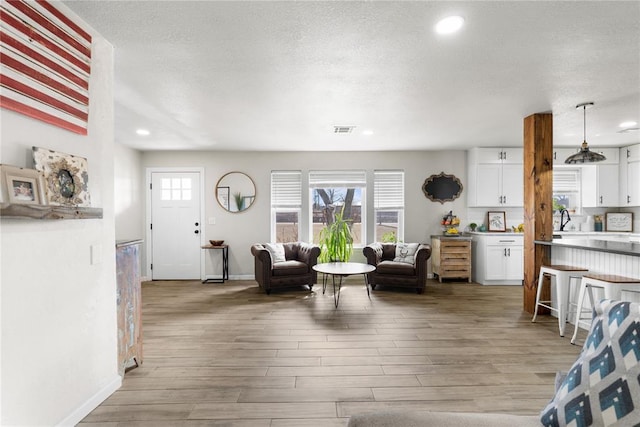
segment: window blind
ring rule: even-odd
[[[576,169],[566,170],[553,170],[553,192],[580,192],[580,171]]]
[[[380,209],[399,210],[404,209],[404,171],[374,171],[374,209]]]
[[[363,170],[345,170],[341,171],[309,171],[309,187],[312,188],[339,187],[345,187],[349,188],[360,187],[366,187],[366,172]]]
[[[302,202],[301,171],[272,171],[271,176],[271,204],[273,208],[301,208]]]

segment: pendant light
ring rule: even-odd
[[[576,108],[583,108],[583,112],[584,136],[580,151],[568,157],[565,161],[566,164],[588,163],[604,161],[606,158],[605,156],[596,152],[590,151],[586,139],[586,108],[594,105],[594,102],[586,102],[577,105]]]

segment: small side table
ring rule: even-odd
[[[229,279],[228,267],[229,263],[228,256],[228,245],[224,244],[225,245],[214,246],[209,244],[201,247],[204,250],[222,250],[222,278],[206,278],[206,267],[205,270],[205,278],[201,283],[223,283]]]

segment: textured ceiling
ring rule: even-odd
[[[521,2],[397,2],[93,1],[65,1],[70,8],[115,46],[116,140],[122,144],[144,150],[417,150],[464,149],[474,146],[521,146],[524,117],[537,112],[554,112],[554,145],[579,146],[583,132],[582,110],[575,110],[576,104],[592,100],[596,105],[587,111],[587,139],[591,146],[615,146],[640,142],[640,132],[620,133],[619,123],[632,120],[640,123],[640,1],[568,2],[561,1]],[[465,27],[457,34],[442,37],[432,31],[437,20],[452,13],[465,17]],[[351,134],[333,134],[334,125],[357,126]],[[144,138],[134,134],[137,128],[148,128],[152,134]],[[363,130],[373,130],[373,135],[362,135]]]

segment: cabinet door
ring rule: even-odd
[[[566,165],[565,160],[570,156],[576,153],[579,150],[575,148],[555,148],[553,154],[553,165]]]
[[[523,171],[523,164],[503,164],[502,169],[502,205],[507,206],[522,207],[524,202],[523,197],[524,190]]]
[[[477,166],[476,185],[476,206],[484,206],[489,207],[500,206],[500,204],[502,193],[501,185],[502,173],[502,165],[498,164],[480,164]]]
[[[503,148],[502,151],[502,164],[518,164],[523,165],[524,161],[524,150],[521,148]]]
[[[509,280],[520,281],[524,278],[523,259],[523,246],[508,246],[506,249],[505,263],[504,280]]]
[[[627,190],[628,194],[626,206],[640,206],[640,161],[634,161],[628,163],[627,168]]]
[[[486,245],[486,253],[485,280],[505,280],[506,247],[501,245]]]
[[[636,144],[625,148],[629,151],[627,151],[625,156],[627,159],[627,161],[631,162],[640,161],[640,144]]]
[[[605,165],[598,165],[598,179],[597,183],[598,187],[598,195],[597,202],[599,207],[613,207],[618,206],[619,196],[618,189],[619,191],[619,166],[616,164],[607,164]]]
[[[480,164],[501,164],[503,161],[503,150],[500,148],[478,148],[476,151],[476,162]]]
[[[616,164],[600,164],[585,166],[582,169],[582,207],[611,207],[618,206],[620,197],[619,190],[619,166]]]
[[[598,153],[604,155],[606,159],[603,161],[598,163],[599,165],[604,164],[619,164],[619,148],[597,148],[591,147],[590,150]]]

